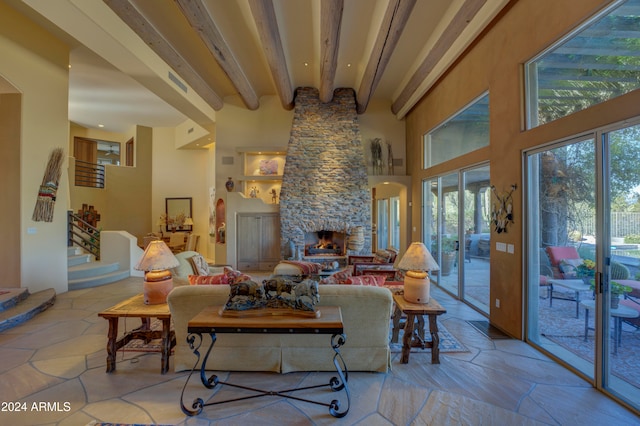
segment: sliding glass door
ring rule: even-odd
[[[480,166],[424,181],[423,186],[424,207],[423,212],[423,238],[441,268],[432,278],[439,286],[451,294],[458,297],[479,310],[488,314],[489,309],[490,237],[489,227],[490,215],[489,166]]]
[[[594,385],[638,407],[640,400],[640,364],[636,355],[640,349],[640,187],[640,125],[603,129],[526,154],[527,214],[527,337],[529,341],[563,361],[592,381]]]

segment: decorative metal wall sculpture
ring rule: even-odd
[[[513,203],[512,194],[517,189],[517,185],[513,184],[508,192],[498,194],[494,185],[491,185],[491,190],[496,200],[492,205],[491,221],[495,228],[494,228],[497,233],[506,233],[508,224],[510,223],[514,223],[513,218]]]
[[[64,152],[62,148],[55,148],[50,154],[43,180],[38,192],[37,200],[32,217],[34,221],[52,222],[53,218],[55,201],[59,182],[62,171],[62,166],[64,159]]]

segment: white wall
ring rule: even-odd
[[[156,221],[165,210],[165,198],[174,198],[191,197],[193,218],[194,222],[193,233],[200,235],[198,250],[204,257],[209,257],[207,250],[209,212],[209,187],[214,184],[208,180],[208,169],[212,167],[210,154],[208,149],[175,149],[175,128],[153,128],[152,180],[152,215],[153,231],[157,232]]]

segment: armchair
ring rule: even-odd
[[[348,265],[352,265],[352,275],[363,275],[363,271],[366,270],[368,275],[374,275],[370,272],[374,270],[394,270],[393,265],[399,252],[394,248],[389,248],[385,250],[379,250],[375,253],[370,255],[350,255],[347,260]]]

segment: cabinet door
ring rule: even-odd
[[[261,262],[276,261],[280,259],[280,218],[278,214],[264,214],[262,217],[261,238],[262,236],[260,258]]]
[[[257,262],[260,260],[261,222],[260,216],[239,214],[237,222],[237,256],[238,262]]]

